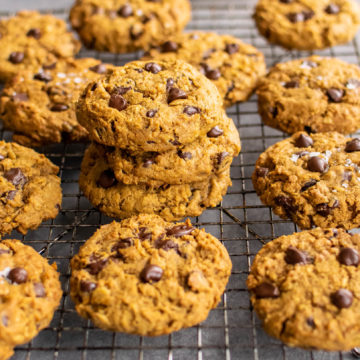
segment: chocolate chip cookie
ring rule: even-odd
[[[307,229],[313,226],[328,227],[341,227],[347,229],[358,227],[360,223],[360,139],[356,138],[352,139],[337,133],[308,134],[304,132],[300,132],[287,139],[279,142],[267,149],[257,160],[255,170],[252,177],[255,190],[264,204],[271,206],[276,214],[283,218],[290,218],[302,228]]]
[[[77,0],[70,13],[70,20],[73,27],[79,34],[82,41],[86,47],[100,51],[108,51],[114,53],[125,53],[146,48],[152,44],[158,44],[164,41],[171,35],[181,32],[190,19],[191,9],[189,0]]]
[[[226,117],[223,124],[217,127],[217,132],[212,133],[204,137],[199,138],[196,142],[161,153],[155,152],[149,152],[134,154],[128,151],[112,147],[107,147],[102,150],[105,155],[110,167],[113,171],[116,178],[125,184],[145,184],[153,186],[159,186],[167,184],[176,185],[195,182],[207,181],[210,175],[217,175],[228,169],[232,163],[233,157],[237,156],[240,150],[240,141],[238,132],[232,120]],[[94,143],[95,148],[103,146]]]
[[[321,49],[348,42],[353,39],[360,25],[360,6],[353,0],[274,0],[270,2],[267,0],[259,0],[255,11],[254,18],[259,31],[270,43],[278,44],[288,49],[308,50]]]
[[[79,253],[71,260],[71,295],[78,313],[85,318],[90,318],[96,326],[108,330],[148,336],[158,336],[192,326],[206,319],[210,310],[216,307],[228,281],[231,271],[231,261],[225,248],[216,238],[202,230],[194,228],[188,219],[185,223],[171,224],[157,216],[142,214],[132,218],[102,226],[80,249]]]
[[[319,132],[336,131],[346,134],[354,132],[360,128],[360,68],[356,65],[350,64],[334,58],[325,58],[313,56],[308,58],[296,60],[278,64],[270,70],[267,76],[261,79],[257,90],[258,98],[259,112],[265,124],[291,134],[297,131]]]
[[[266,244],[255,257],[247,283],[251,296],[251,301],[264,326],[265,330],[271,335],[283,341],[288,345],[334,351],[345,351],[360,345],[359,331],[360,327],[360,270],[359,266],[360,234],[352,235],[341,229],[317,229],[295,233],[289,236],[282,236]]]
[[[200,136],[217,132],[216,126],[221,122],[225,116],[220,95],[215,85],[190,65],[180,60],[160,60],[155,62],[151,61],[136,61],[114,69],[106,77],[96,81],[90,82],[77,103],[77,113],[78,121],[89,131],[89,135],[92,140],[102,144],[135,151],[153,151],[160,152],[174,149],[179,146],[189,144]]]
[[[28,342],[34,337],[44,328],[49,325],[55,311],[59,304],[62,295],[61,286],[59,279],[59,274],[56,270],[56,265],[50,266],[46,260],[31,247],[23,244],[17,240],[2,240],[0,243],[0,295],[1,299],[0,306],[0,358],[4,360],[8,359],[13,353],[13,348],[18,345]]]
[[[0,109],[1,117],[6,128],[14,131],[13,140],[23,145],[30,146],[37,146],[65,141],[69,142],[86,141],[89,133],[77,122],[75,111],[75,103],[88,81],[97,79],[106,74],[109,65],[102,64],[98,59],[87,58],[56,61],[50,68],[42,68],[38,73],[24,72],[20,73],[6,84],[0,98]]]
[[[181,59],[193,65],[216,85],[222,97],[226,107],[230,106],[239,101],[244,101],[249,98],[256,86],[259,77],[265,74],[266,67],[263,54],[253,46],[246,44],[240,40],[232,36],[226,35],[221,35],[209,32],[197,32],[184,33],[169,39],[160,45],[149,50],[144,59],[154,58],[157,59]]]
[[[106,155],[103,147],[98,147],[93,144],[86,150],[83,161],[80,175],[79,184],[81,189],[90,202],[102,212],[111,217],[120,218],[124,218],[143,213],[159,215],[168,221],[174,221],[185,217],[198,216],[208,207],[216,207],[221,200],[231,182],[228,169],[222,173],[210,176],[204,181],[179,185],[173,185],[165,184],[161,186],[150,186],[146,184],[132,185],[127,185],[117,180],[112,169],[106,159]]]
[[[60,178],[56,175],[59,171],[58,167],[53,164],[43,155],[37,153],[31,149],[19,145],[15,143],[0,142],[0,234],[10,233],[14,228],[24,235],[29,229],[34,230],[44,221],[56,217],[59,211],[62,199],[62,192],[60,184]]]
[[[4,81],[16,75],[19,71],[28,70],[35,74],[47,67],[51,67],[54,62],[59,58],[72,57],[80,50],[80,44],[67,29],[66,22],[51,15],[44,15],[34,11],[22,11],[11,17],[0,20],[0,81]]]

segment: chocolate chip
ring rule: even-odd
[[[69,106],[65,104],[57,104],[53,105],[50,109],[51,111],[56,112],[61,112],[65,111],[69,109]]]
[[[111,107],[116,109],[119,111],[121,111],[127,108],[128,104],[126,100],[122,95],[113,93],[111,96],[109,102],[109,107]]]
[[[230,155],[229,153],[225,151],[226,152],[222,152],[218,154],[217,155],[217,164],[220,165],[223,161],[224,159]]]
[[[208,79],[212,80],[216,80],[220,78],[221,77],[221,73],[220,72],[218,69],[211,69],[205,72],[207,73],[205,74]]]
[[[40,39],[41,35],[41,33],[40,29],[36,28],[33,28],[29,30],[26,35],[28,36],[26,37],[32,37],[36,39]]]
[[[315,208],[317,213],[322,216],[325,217],[326,217],[332,213],[333,207],[329,206],[329,204],[325,203],[319,203],[321,204],[317,204]]]
[[[130,32],[130,36],[132,40],[136,40],[140,38],[141,37],[143,33],[143,29],[139,27],[133,25],[132,27],[131,25]]]
[[[231,55],[232,54],[237,53],[239,49],[239,45],[235,43],[231,43],[233,44],[226,44],[225,49],[226,52]]]
[[[169,90],[173,87],[174,83],[174,80],[172,78],[168,78],[166,84],[166,91],[169,92]]]
[[[278,114],[278,108],[276,107],[273,107],[269,108],[269,111],[273,118],[276,118]]]
[[[11,168],[5,172],[3,176],[10,182],[14,185],[16,186],[19,185],[23,186],[27,181],[27,179],[23,173],[20,168]]]
[[[144,227],[140,227],[139,229],[138,238],[142,241],[147,240],[151,240],[152,238],[152,234],[151,232],[147,232],[148,230],[148,228]]]
[[[171,87],[168,94],[168,103],[170,103],[176,100],[181,99],[186,99],[187,97],[187,93],[182,90],[178,88]]]
[[[191,234],[194,229],[193,227],[186,224],[181,224],[183,225],[177,225],[171,228],[166,230],[166,234],[167,236],[182,237],[182,236]]]
[[[17,193],[17,191],[16,190],[12,190],[8,192],[6,198],[8,200],[13,200],[15,197]]]
[[[345,151],[349,153],[351,152],[360,151],[360,139],[358,138],[351,139],[353,140],[347,142],[345,147]]]
[[[325,8],[325,12],[329,14],[338,14],[340,11],[340,9],[338,5],[334,4],[330,4]]]
[[[293,23],[301,22],[305,21],[305,16],[303,12],[298,12],[300,13],[289,13],[287,16],[289,20]]]
[[[34,79],[42,81],[46,83],[51,81],[52,80],[52,76],[49,74],[45,72],[40,72],[34,75]]]
[[[93,282],[89,281],[82,280],[80,283],[80,289],[82,292],[86,292],[89,293],[95,290],[97,286],[97,284]]]
[[[315,13],[311,10],[309,11],[303,11],[304,16],[305,20],[305,21],[309,20],[314,17]]]
[[[269,169],[264,167],[257,167],[256,170],[256,175],[259,177],[266,177],[269,171]]]
[[[14,268],[9,272],[9,273],[7,277],[12,283],[21,284],[26,282],[28,277],[27,271],[24,268],[18,267]]]
[[[91,263],[87,265],[88,272],[92,275],[97,275],[106,265],[108,261],[108,259],[100,259],[96,256],[92,256],[90,260],[91,261],[92,261]]]
[[[285,253],[285,260],[287,264],[293,265],[300,264],[304,265],[309,263],[308,255],[307,253],[296,248],[292,246],[289,246]]]
[[[314,328],[316,327],[313,317],[309,317],[306,319],[306,323],[311,327]]]
[[[44,285],[41,283],[34,283],[34,289],[36,297],[42,298],[46,296],[46,293]]]
[[[111,251],[118,251],[120,249],[124,249],[133,246],[133,242],[132,238],[123,238],[125,239],[120,239],[116,244],[112,246]]]
[[[99,74],[105,74],[107,70],[107,68],[105,64],[99,63],[101,64],[98,64],[89,68],[89,70]]]
[[[341,264],[349,266],[358,266],[360,261],[358,251],[352,248],[342,248],[340,251],[338,256],[338,260]]]
[[[144,15],[141,19],[141,22],[144,24],[148,23],[150,21],[155,18],[155,15],[153,14],[146,14],[148,15]]]
[[[12,52],[9,57],[8,60],[14,64],[17,64],[21,63],[24,59],[24,53],[20,52]]]
[[[183,111],[186,114],[190,116],[191,116],[195,114],[200,113],[200,109],[196,107],[192,106],[186,106]]]
[[[216,126],[212,128],[207,134],[208,137],[212,138],[216,138],[222,135],[223,134],[223,130],[217,126]]]
[[[276,298],[280,296],[280,292],[277,286],[274,285],[267,282],[263,282],[253,289],[254,292],[257,298]]]
[[[327,95],[330,101],[333,102],[337,103],[341,102],[342,99],[344,95],[344,91],[341,89],[335,88],[331,88],[327,90]]]
[[[55,68],[57,64],[57,62],[54,62],[50,64],[46,64],[42,65],[43,69],[47,70],[51,70],[55,69]]]
[[[145,70],[154,74],[160,73],[159,72],[163,69],[162,68],[159,64],[152,62],[145,64],[144,69],[145,67]]]
[[[314,179],[312,179],[310,180],[303,185],[300,191],[300,192],[304,192],[305,191],[311,187],[315,185],[316,185],[317,181]]]
[[[356,358],[360,358],[360,349],[358,346],[356,349],[356,347],[351,350],[351,355]]]
[[[170,52],[176,52],[178,49],[178,44],[176,42],[172,41],[168,41],[164,43],[161,48],[163,53]]]
[[[163,272],[162,268],[156,265],[147,264],[141,272],[140,274],[140,278],[141,278],[143,282],[152,283],[157,282],[162,278]]]
[[[133,88],[129,87],[127,87],[119,86],[114,89],[113,94],[121,95],[125,94]]]
[[[353,300],[353,296],[352,292],[346,289],[339,289],[339,290],[330,295],[331,302],[340,309],[345,308],[349,308],[352,304]]]
[[[299,81],[295,80],[291,80],[293,81],[286,82],[284,86],[284,87],[288,89],[293,88],[299,88],[300,84]]]
[[[314,172],[318,172],[323,173],[327,170],[328,166],[326,160],[317,156],[314,156],[309,158],[307,165],[308,170]]]
[[[143,162],[143,167],[148,168],[155,163],[155,159],[151,158],[147,159]]]
[[[169,241],[162,241],[161,243],[157,244],[156,248],[166,250],[164,251],[175,250],[179,255],[180,253],[178,244],[171,240],[167,240]]]
[[[311,137],[303,134],[302,134],[296,139],[295,144],[295,146],[301,148],[305,148],[313,145],[313,141]]]
[[[333,236],[336,237],[338,236],[338,230],[337,229],[333,229],[332,232],[333,232]]]
[[[118,15],[124,18],[126,18],[132,15],[133,13],[133,12],[132,8],[130,4],[125,4],[117,11]]]
[[[106,169],[108,170],[103,171],[98,180],[97,183],[99,186],[106,189],[111,187],[117,184],[117,181],[114,175],[114,172],[110,169]]]
[[[278,196],[274,198],[275,203],[280,206],[282,206],[286,213],[289,214],[295,211],[296,211],[296,207],[294,205],[294,199],[284,196]]]
[[[179,157],[185,160],[189,160],[192,159],[192,154],[189,152],[182,152],[180,149],[177,154],[178,154]]]
[[[169,140],[169,141],[172,145],[177,146],[181,145],[181,143],[176,139],[172,140]]]
[[[153,118],[156,114],[158,111],[159,110],[153,109],[146,112],[146,117]]]
[[[15,101],[27,101],[28,99],[28,97],[26,93],[17,93],[13,95],[12,98]]]

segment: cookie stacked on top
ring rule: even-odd
[[[223,109],[221,97],[214,84],[190,65],[180,60],[160,60],[158,61],[138,61],[113,69],[105,78],[89,83],[79,100],[77,106],[78,121],[88,130],[90,138],[94,141],[86,151],[83,161],[79,183],[82,190],[92,203],[107,215],[118,218],[128,217],[141,213],[156,213],[169,221],[175,220],[188,216],[199,216],[206,207],[216,206],[221,200],[231,182],[230,177],[230,167],[232,160],[240,151],[240,139],[232,120],[227,117]]]

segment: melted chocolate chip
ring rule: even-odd
[[[152,283],[157,282],[162,278],[163,272],[162,268],[156,265],[147,264],[141,272],[140,275],[140,277],[143,282]]]
[[[313,141],[311,137],[303,134],[302,134],[296,139],[295,144],[295,146],[301,148],[305,148],[313,145]]]
[[[45,82],[46,83],[51,81],[52,80],[52,76],[49,74],[45,72],[40,72],[34,75],[34,79]]]
[[[51,111],[56,112],[61,112],[65,111],[69,109],[69,106],[65,104],[57,104],[53,105],[50,109]]]
[[[36,297],[42,298],[46,296],[46,293],[44,285],[41,283],[34,283],[34,289]]]
[[[130,17],[133,13],[133,12],[132,8],[130,4],[125,4],[118,10],[117,14],[122,17],[125,18]]]
[[[96,275],[101,272],[101,271],[106,265],[108,261],[108,259],[100,259],[96,256],[92,256],[90,259],[91,263],[87,265],[88,272],[92,275]]]
[[[51,70],[55,69],[55,68],[57,64],[57,62],[54,62],[50,64],[46,64],[42,65],[43,69],[47,70]]]
[[[172,78],[168,78],[166,84],[166,91],[169,92],[169,90],[173,87],[174,83],[174,80]]]
[[[16,186],[19,185],[23,186],[27,181],[27,179],[23,173],[20,168],[11,168],[5,172],[3,176],[10,182],[14,185]]]
[[[293,81],[286,82],[284,86],[284,87],[288,89],[293,88],[299,88],[300,84],[299,81],[295,80],[291,80]]]
[[[330,4],[325,8],[325,12],[332,15],[337,14],[340,12],[340,7],[338,5],[334,4]]]
[[[122,95],[126,94],[126,93],[132,89],[131,87],[127,87],[119,86],[115,88],[113,94]]]
[[[153,109],[146,112],[146,117],[153,118],[156,114],[158,111],[159,110]]]
[[[238,52],[239,48],[239,45],[235,43],[231,43],[233,44],[227,44],[225,47],[225,51],[229,54],[231,55]]]
[[[148,230],[148,228],[144,227],[140,227],[139,229],[138,238],[142,241],[147,240],[151,240],[152,238],[152,234],[151,232],[147,232]]]
[[[208,137],[212,138],[216,138],[222,135],[223,134],[223,130],[220,127],[216,126],[212,128],[207,134]]]
[[[360,139],[358,138],[351,139],[353,140],[347,142],[345,147],[345,151],[349,153],[351,152],[360,151]]]
[[[109,102],[109,107],[114,108],[119,111],[121,111],[127,108],[128,104],[126,100],[122,95],[114,93],[114,94],[111,95]]]
[[[181,143],[176,139],[172,140],[169,140],[169,141],[172,145],[177,146],[181,145]]]
[[[310,180],[303,185],[300,191],[300,192],[304,192],[305,191],[311,187],[315,185],[316,185],[317,181],[314,179],[312,179]]]
[[[349,266],[358,266],[360,261],[358,251],[352,248],[342,248],[340,251],[338,256],[338,260],[341,264]]]
[[[179,255],[181,254],[179,250],[179,246],[174,241],[170,240],[166,240],[164,241],[158,241],[155,243],[155,247],[158,249],[162,249],[166,251],[172,250],[176,251]]]
[[[187,224],[183,224],[181,225],[177,225],[171,228],[166,230],[166,234],[167,236],[182,237],[182,236],[191,234],[194,229],[192,226],[188,226]]]
[[[257,298],[276,298],[280,296],[280,292],[277,286],[274,285],[267,282],[263,282],[253,289],[254,292]]]
[[[338,207],[338,203],[335,202],[333,207],[329,206],[329,204],[325,203],[323,203],[317,204],[315,208],[317,213],[322,216],[325,217],[326,217],[331,214],[332,210],[337,207]]]
[[[86,292],[89,293],[95,290],[97,286],[97,284],[93,282],[89,281],[84,281],[83,279],[80,283],[80,289],[82,292]]]
[[[273,107],[269,108],[269,111],[273,118],[276,118],[278,114],[278,108],[276,107]]]
[[[132,238],[125,238],[120,240],[116,243],[116,244],[112,246],[111,251],[118,251],[120,249],[124,249],[133,246],[133,242]]]
[[[256,175],[259,177],[266,177],[269,172],[269,169],[264,167],[257,167],[256,170]]]
[[[302,12],[294,13],[289,13],[287,17],[288,17],[289,21],[293,23],[303,22],[313,17],[314,13],[313,12],[309,12],[303,11]]]
[[[349,308],[352,304],[353,300],[353,296],[352,292],[346,289],[339,289],[339,290],[330,295],[331,302],[340,309],[345,308]]]
[[[107,68],[105,64],[99,63],[101,64],[98,64],[89,68],[89,70],[99,74],[105,74],[107,70]]]
[[[187,97],[187,93],[182,90],[178,88],[171,87],[168,94],[168,103],[170,103],[176,100],[181,99],[186,99]]]
[[[97,184],[101,187],[106,189],[116,185],[117,181],[114,175],[114,173],[111,169],[107,169],[101,174],[99,180],[98,178]]]
[[[312,156],[308,161],[307,166],[309,171],[316,172],[324,173],[327,170],[328,166],[326,160],[317,156]]]
[[[143,167],[148,168],[155,163],[155,159],[151,158],[147,159],[143,162]]]
[[[220,70],[218,69],[210,69],[208,70],[207,70],[205,74],[208,79],[213,80],[218,80],[221,76]]]
[[[314,328],[316,327],[313,317],[310,317],[306,319],[306,323],[311,327]]]
[[[294,205],[294,199],[284,196],[277,196],[279,197],[275,197],[274,200],[277,205],[282,206],[286,213],[289,214],[295,211],[296,211],[296,207]]]
[[[17,191],[16,190],[12,190],[8,192],[6,196],[6,199],[9,200],[13,200],[15,197],[17,193]]]
[[[176,52],[178,49],[178,44],[176,42],[172,41],[166,41],[161,47],[163,53],[170,52]]]
[[[182,152],[180,149],[177,154],[178,154],[179,157],[185,160],[189,160],[192,159],[192,154],[189,152]]]
[[[145,64],[144,69],[145,67],[145,70],[154,74],[160,73],[159,72],[163,69],[162,68],[159,64],[152,62]]]
[[[222,152],[218,154],[217,155],[217,164],[220,165],[223,161],[224,159],[230,155],[229,153],[225,151],[226,152]]]
[[[192,106],[186,106],[183,111],[186,114],[190,116],[200,113],[200,109],[196,107]]]
[[[356,358],[360,358],[360,349],[358,346],[356,349],[356,347],[351,350],[351,355]]]
[[[24,53],[20,52],[12,52],[9,57],[8,59],[11,63],[16,64],[22,63],[22,62],[24,59]]]
[[[333,102],[337,103],[341,102],[344,95],[344,91],[341,89],[335,88],[331,88],[327,90],[327,95],[330,101]]]
[[[40,39],[41,37],[41,33],[40,29],[36,28],[33,28],[29,30],[26,35],[28,36],[26,37],[32,37],[36,39]]]
[[[28,277],[27,271],[23,268],[19,267],[16,267],[9,272],[8,277],[8,278],[12,283],[21,284],[26,282]]]
[[[294,265],[299,264],[304,265],[309,263],[308,255],[307,253],[296,248],[292,246],[289,246],[285,254],[285,260],[287,264]]]
[[[27,101],[28,99],[28,97],[26,93],[17,93],[13,95],[12,98],[15,101]]]

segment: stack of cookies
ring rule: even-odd
[[[137,61],[115,69],[102,79],[89,83],[79,100],[77,106],[78,121],[88,130],[90,138],[94,141],[86,151],[83,161],[79,183],[82,190],[94,206],[109,216],[123,218],[142,213],[157,214],[169,221],[175,220],[188,216],[199,216],[206,207],[216,206],[221,200],[231,182],[230,177],[230,167],[232,160],[240,151],[240,139],[232,120],[227,117],[222,105],[222,99],[215,85],[190,65],[180,60],[160,60],[155,62]]]

